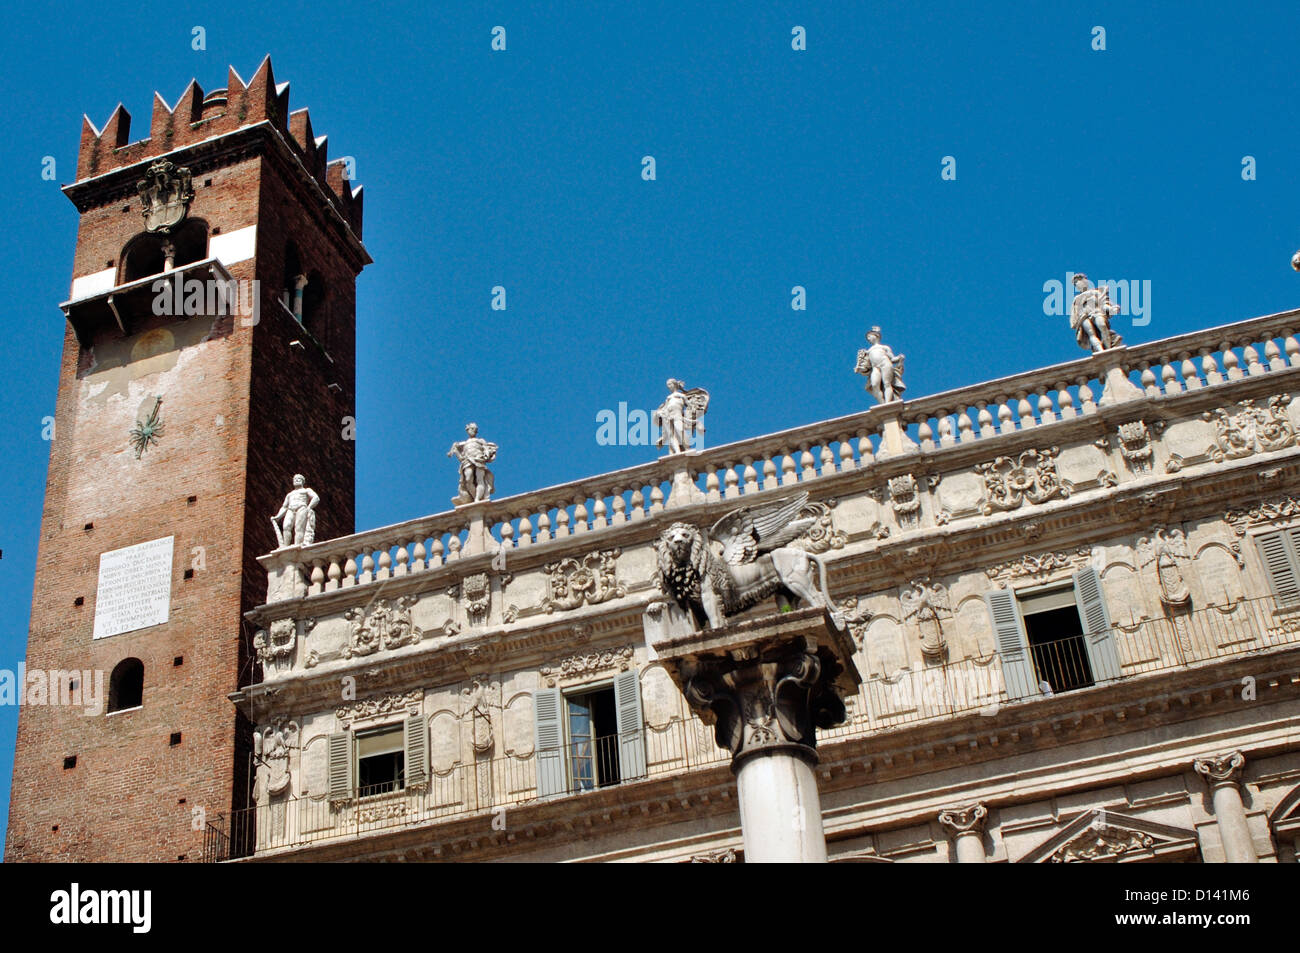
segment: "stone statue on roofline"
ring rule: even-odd
[[[280,548],[296,545],[307,545],[314,542],[316,518],[315,509],[320,500],[319,495],[306,485],[305,477],[301,474],[296,474],[293,478],[293,489],[286,496],[279,511],[271,519]]]
[[[489,500],[494,489],[494,478],[487,465],[495,460],[498,446],[479,437],[477,424],[472,422],[466,425],[467,440],[454,442],[447,455],[459,460],[459,494],[451,500],[455,506]]]
[[[702,388],[686,389],[682,381],[670,378],[667,382],[669,393],[664,402],[653,412],[652,422],[660,430],[656,445],[661,447],[667,444],[669,454],[682,453],[691,447],[705,428],[700,418],[708,411],[709,393]]]
[[[866,389],[882,403],[887,403],[901,399],[906,386],[902,380],[905,355],[896,355],[888,345],[883,344],[881,328],[877,326],[872,328],[865,334],[870,347],[859,350],[855,372],[867,377]]]
[[[1123,345],[1122,337],[1110,328],[1109,319],[1120,312],[1119,306],[1111,302],[1108,288],[1104,286],[1094,288],[1085,274],[1077,273],[1071,280],[1076,292],[1071,305],[1070,321],[1080,347],[1095,353]]]

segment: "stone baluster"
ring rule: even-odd
[[[1016,430],[1016,426],[1010,405],[1006,398],[999,395],[996,399],[997,406],[998,426],[998,432],[1002,434],[1012,433]]]
[[[626,509],[626,502],[623,496],[623,488],[615,487],[612,494],[612,499],[613,513],[611,519],[612,526],[622,525],[627,522]]]
[[[724,478],[724,499],[732,499],[739,495],[739,478],[734,465],[728,465],[725,471]]]
[[[587,532],[590,528],[588,520],[588,511],[585,504],[586,500],[585,496],[580,496],[575,499],[575,503],[573,517],[573,531],[575,535]]]
[[[940,825],[946,829],[952,839],[957,863],[985,863],[987,859],[983,841],[984,829],[988,814],[987,808],[982,803],[963,806],[947,808],[940,812],[938,818]]]
[[[1045,424],[1053,422],[1057,419],[1057,415],[1054,404],[1048,392],[1045,388],[1038,400],[1038,410],[1040,422]]]
[[[324,588],[325,573],[322,559],[313,559],[312,564],[309,592],[313,594],[322,592]]]
[[[1096,412],[1096,405],[1093,392],[1086,377],[1079,379],[1078,384],[1079,385],[1078,392],[1081,414],[1085,416]]]
[[[429,560],[428,559],[429,568],[436,568],[445,564],[445,547],[440,534],[433,537],[431,542]]]
[[[358,567],[355,559],[357,554],[349,554],[344,564],[343,571],[343,577],[341,581],[341,588],[347,588],[356,585]]]
[[[820,474],[824,476],[832,474],[836,472],[835,461],[835,455],[831,448],[829,438],[822,446],[820,452]]]
[[[1248,826],[1240,785],[1245,759],[1241,751],[1233,751],[1226,754],[1197,759],[1193,763],[1194,771],[1204,777],[1211,788],[1212,806],[1221,837],[1226,861],[1230,863],[1257,863],[1258,858]]]
[[[553,538],[550,517],[547,509],[543,509],[538,513],[536,537],[539,543],[546,542]]]
[[[337,590],[340,586],[342,574],[342,570],[337,557],[329,559],[328,572],[327,571],[328,580],[326,585],[327,591]]]
[[[1264,368],[1260,362],[1258,350],[1252,345],[1247,344],[1243,350],[1243,358],[1246,364],[1246,372],[1247,376],[1255,376],[1264,373]],[[1271,341],[1267,342],[1271,345]]]
[[[981,401],[977,403],[978,415],[978,423],[981,438],[991,437],[997,434],[993,426],[993,417],[989,410],[986,401]]]
[[[519,513],[519,520],[517,544],[519,548],[530,547],[533,543],[533,528],[529,513],[526,511]],[[617,498],[621,501],[621,497]]]
[[[745,493],[758,492],[757,473],[753,465],[753,458],[749,457],[743,459],[744,467],[743,476]]]
[[[1202,369],[1207,386],[1211,386],[1222,382],[1223,378],[1219,371],[1217,363],[1211,350],[1207,348],[1200,351],[1202,358]]]
[[[763,465],[763,471],[764,475],[763,484],[763,489],[768,490],[775,489],[779,486],[776,474],[777,470],[776,466],[773,460],[769,458],[764,460]]]
[[[405,545],[400,545],[396,552],[396,563],[394,571],[394,576],[404,576],[408,574],[409,570],[409,553]]]
[[[973,429],[972,421],[966,410],[962,410],[958,416],[958,443],[964,443],[974,439],[975,435]]]
[[[392,560],[387,544],[379,552],[378,567],[378,571],[375,577],[378,580],[385,580],[391,577],[391,572]]]
[[[422,539],[416,540],[412,552],[411,572],[416,573],[424,571],[426,567],[427,550]]]
[[[1174,365],[1173,359],[1163,365],[1161,373],[1164,394],[1175,394],[1181,392],[1183,388]]]
[[[1160,391],[1157,385],[1157,376],[1150,365],[1141,372],[1140,379],[1142,389],[1147,396],[1159,396]]]
[[[649,513],[653,514],[664,510],[664,494],[660,485],[656,484],[651,489],[650,498]]]
[[[923,418],[918,422],[917,437],[917,441],[922,450],[933,450],[935,446],[933,438],[933,430],[928,418]]]
[[[358,580],[360,584],[367,584],[374,581],[375,575],[374,571],[375,565],[374,559],[369,551],[366,551],[363,556],[361,567],[361,572]]]
[[[1297,340],[1292,333],[1288,333],[1285,337],[1283,346],[1290,366],[1300,366],[1300,341]]]
[[[566,506],[562,506],[557,507],[555,532],[554,535],[556,539],[566,538],[571,535],[570,524],[570,517]]]
[[[634,488],[631,495],[630,501],[632,509],[630,517],[631,521],[637,521],[645,518],[646,514],[645,505],[645,499],[641,488]]]
[[[1184,352],[1179,355],[1180,367],[1180,373],[1184,389],[1189,391],[1200,387],[1202,383],[1189,352]]]
[[[450,562],[459,559],[462,553],[463,545],[459,533],[453,533],[449,536],[447,556],[447,561]]]
[[[1057,393],[1057,399],[1060,409],[1060,418],[1063,420],[1072,418],[1076,416],[1076,412],[1073,396],[1069,390],[1067,382],[1061,381],[1054,386]]]
[[[1268,363],[1268,370],[1273,371],[1282,370],[1287,366],[1281,355],[1281,350],[1273,339],[1269,339],[1265,344],[1265,358]]]
[[[802,480],[814,479],[817,475],[814,465],[814,458],[809,450],[805,449],[800,454],[799,464]]]
[[[781,485],[784,486],[797,483],[796,464],[793,458],[788,451],[783,448],[781,452],[782,457],[781,462]]]
[[[503,550],[510,550],[514,548],[514,535],[515,531],[511,521],[507,517],[502,523],[500,527],[500,548]]]
[[[1226,376],[1229,381],[1240,379],[1245,376],[1244,372],[1240,369],[1240,360],[1227,342],[1222,345],[1222,361]]]
[[[869,435],[865,433],[858,434],[858,445],[859,467],[863,467],[874,461],[875,456],[872,444]]]
[[[606,504],[603,496],[596,496],[594,499],[592,513],[592,528],[595,529],[603,528],[609,525],[607,504]]]
[[[839,442],[839,468],[841,472],[854,470],[857,465],[854,458],[852,442],[849,435],[845,434],[837,438]]]
[[[956,442],[956,438],[954,434],[953,421],[947,410],[941,410],[937,417],[937,421],[940,447],[953,446]]]
[[[1019,425],[1021,429],[1027,429],[1036,426],[1037,422],[1035,419],[1032,407],[1029,401],[1027,392],[1022,391],[1018,396],[1017,414],[1019,419]]]
[[[718,478],[717,473],[714,469],[710,468],[705,475],[705,500],[708,502],[717,502],[721,500],[720,482]]]

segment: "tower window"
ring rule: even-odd
[[[182,732],[174,732],[170,734],[169,742],[170,746],[180,746],[182,739]]]
[[[77,763],[77,755],[72,755],[70,756],[66,756],[63,760],[63,766],[64,770],[69,770],[75,768]]]
[[[207,253],[208,226],[201,219],[187,219],[170,236],[144,232],[132,239],[123,250],[121,257],[122,266],[121,283],[127,283],[164,272],[166,264],[166,247],[171,246],[173,267],[180,267],[203,259]]]
[[[110,676],[108,713],[142,707],[143,682],[144,670],[142,661],[135,658],[127,658],[117,664]]]

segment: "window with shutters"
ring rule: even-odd
[[[1099,573],[1091,566],[1079,570],[1068,583],[1047,588],[1016,591],[1001,588],[985,595],[998,650],[1007,694],[1010,701],[1071,691],[1119,678],[1121,666]]]
[[[637,779],[646,776],[645,732],[640,700],[639,675],[634,669],[616,675],[613,683],[583,686],[562,692],[554,687],[534,692],[537,783],[539,797],[588,791]]]
[[[1259,535],[1255,540],[1264,571],[1278,608],[1292,608],[1300,606],[1300,527]]]
[[[397,725],[356,734],[356,772],[358,792],[362,797],[396,791],[405,787],[405,739],[403,725]]]

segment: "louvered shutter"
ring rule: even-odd
[[[352,775],[352,737],[349,731],[330,733],[328,737],[328,761],[329,801],[334,802],[350,800],[353,788]]]
[[[1297,571],[1296,546],[1296,530],[1260,535],[1256,540],[1262,563],[1278,607],[1292,607],[1300,604],[1300,575]]]
[[[535,755],[538,797],[545,797],[565,793],[566,789],[561,704],[560,690],[547,688],[534,692],[535,737]]]
[[[619,739],[619,774],[621,780],[626,781],[644,777],[647,772],[644,727],[639,690],[639,675],[635,669],[618,674],[614,684],[618,735]]]
[[[1008,701],[1015,701],[1037,693],[1023,626],[1013,592],[1005,588],[986,593],[985,597],[1001,661]]]
[[[424,790],[428,779],[428,735],[422,715],[408,715],[404,725],[404,741],[405,787],[419,790]]]
[[[1084,640],[1094,681],[1103,682],[1118,678],[1121,670],[1112,626],[1098,574],[1094,568],[1087,567],[1074,574],[1076,600],[1085,635]]]

